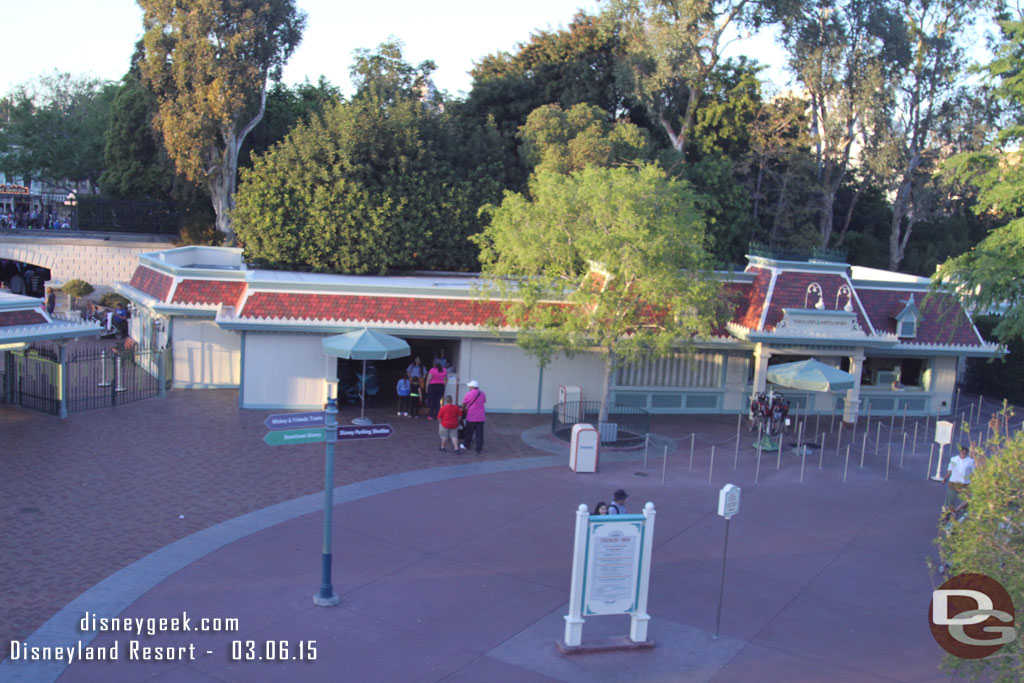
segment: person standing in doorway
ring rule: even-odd
[[[438,412],[440,408],[447,381],[447,370],[439,363],[435,362],[434,366],[429,370],[427,378],[427,389],[428,419],[432,420],[437,417]]]
[[[480,388],[479,382],[472,380],[466,385],[471,389],[464,398],[462,409],[466,422],[464,441],[461,445],[461,449],[467,449],[472,442],[475,446],[475,450],[478,454],[482,453],[484,434],[486,395]]]
[[[411,382],[407,374],[405,377],[399,379],[396,386],[396,391],[398,398],[398,416],[409,416],[409,406],[411,390]]]

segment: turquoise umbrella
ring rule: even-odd
[[[363,373],[360,417],[353,419],[354,424],[371,424],[372,420],[365,417],[366,360],[384,360],[409,356],[412,352],[407,342],[403,339],[364,328],[363,330],[324,338],[322,344],[325,352],[331,356],[363,361]]]
[[[767,381],[781,386],[808,391],[839,391],[852,389],[856,381],[853,375],[812,358],[807,360],[774,365],[769,367],[767,373]]]

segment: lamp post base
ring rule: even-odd
[[[340,597],[333,593],[328,599],[318,593],[313,596],[314,604],[321,607],[326,607],[337,606],[340,602]]]

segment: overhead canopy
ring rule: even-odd
[[[403,357],[411,354],[411,350],[407,342],[400,338],[367,329],[329,337],[322,340],[323,347],[326,353],[332,356],[357,360],[384,360]]]
[[[811,358],[811,359],[769,366],[766,377],[768,381],[781,386],[808,391],[839,391],[853,389],[856,380],[853,375]]]

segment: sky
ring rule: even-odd
[[[297,0],[297,5],[309,15],[302,42],[284,69],[284,82],[295,85],[307,78],[315,82],[321,74],[347,92],[352,50],[359,48],[373,48],[393,35],[403,42],[405,61],[415,64],[430,58],[439,66],[433,77],[436,87],[457,96],[470,90],[472,62],[499,50],[510,51],[537,29],[555,29],[568,25],[578,7],[596,13],[598,0],[519,0],[515,2],[490,2],[479,0],[440,0],[432,3],[395,0],[380,3],[348,0]],[[142,12],[134,0],[49,0],[44,8],[26,2],[6,3],[3,15],[5,30],[0,45],[0,63],[6,66],[0,76],[0,94],[53,70],[117,80],[126,73],[134,45],[142,34]],[[764,62],[777,52],[769,37],[747,50]]]

